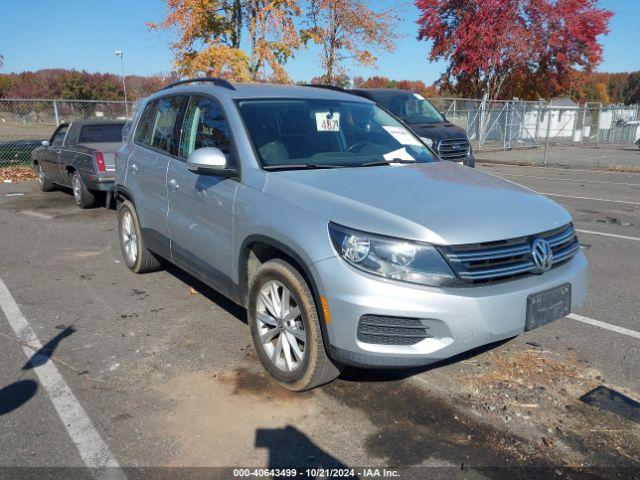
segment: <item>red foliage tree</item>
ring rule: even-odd
[[[597,0],[415,0],[420,11],[418,39],[433,42],[429,60],[445,59],[449,64],[443,79],[445,85],[454,83],[458,93],[479,98],[486,93],[491,98],[518,96],[525,98],[549,97],[566,90],[574,72],[579,69],[589,71],[602,60],[602,47],[598,41],[598,36],[607,33],[612,12],[598,8]]]
[[[123,94],[121,77],[113,74],[105,73],[90,73],[82,71],[59,69],[45,69],[40,71],[4,74],[0,74],[0,98],[22,98],[43,99],[47,98],[85,100],[123,100]],[[132,75],[125,77],[130,100],[135,100],[155,92],[163,86],[178,78],[174,73],[167,75],[156,75],[147,77]]]

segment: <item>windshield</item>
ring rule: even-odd
[[[389,162],[417,162],[422,163],[435,161],[430,152],[416,136],[390,115],[374,104],[360,102],[308,99],[270,99],[266,100],[242,100],[238,102],[239,110],[262,166],[266,169],[291,166],[322,167],[354,167]]]
[[[406,92],[376,92],[371,94],[376,101],[388,110],[406,122],[412,124],[421,124],[440,123],[446,121],[441,113],[426,99],[421,94]]]

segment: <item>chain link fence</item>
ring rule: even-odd
[[[445,114],[448,120],[465,129],[479,160],[572,166],[640,169],[640,106],[605,106],[598,104],[579,105],[565,99],[548,102],[508,101],[487,101],[470,99],[432,98],[432,103]]]
[[[452,98],[431,98],[434,105],[446,115],[447,119],[465,129],[479,161],[486,161],[592,167],[640,169],[640,107],[636,106],[603,106],[599,104],[577,105],[567,100],[547,102],[509,101],[492,101]],[[56,126],[64,122],[90,118],[127,119],[133,110],[133,104],[120,101],[108,101],[0,99],[0,167],[28,165],[31,151],[51,136]]]
[[[0,99],[0,168],[5,167],[29,165],[31,151],[40,145],[43,140],[48,140],[57,126],[62,123],[80,119],[98,118],[111,119],[127,119],[133,108],[131,102],[127,103],[119,101],[51,100],[29,99]]]

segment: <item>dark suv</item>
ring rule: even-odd
[[[359,89],[351,90],[352,93],[371,100],[380,105],[400,119],[430,147],[434,149],[442,159],[460,163],[470,167],[475,167],[475,160],[465,130],[451,123],[422,95],[405,90],[383,88],[385,89]]]

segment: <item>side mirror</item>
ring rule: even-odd
[[[45,140],[41,142],[41,145],[44,147],[48,147],[50,146],[50,142],[47,140]]]
[[[203,175],[229,176],[235,173],[235,170],[227,168],[227,159],[225,154],[220,149],[213,147],[203,147],[192,152],[187,159],[187,168],[191,171]]]

